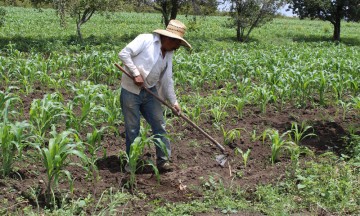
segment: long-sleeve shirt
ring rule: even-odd
[[[120,51],[119,56],[120,60],[124,63],[125,70],[134,76],[142,75],[146,87],[151,87],[156,86],[159,96],[165,100],[169,100],[172,105],[177,103],[176,95],[174,89],[174,84],[172,76],[172,61],[173,51],[167,52],[164,58],[162,57],[160,35],[155,33],[151,34],[141,34],[138,36],[123,49]],[[135,94],[139,94],[141,89],[142,88],[134,84],[133,80],[124,74],[122,76],[121,87]]]

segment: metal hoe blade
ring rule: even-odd
[[[227,162],[227,156],[223,154],[219,155],[217,155],[216,158],[216,160],[221,167],[224,167],[226,162]]]

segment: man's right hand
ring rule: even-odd
[[[144,81],[141,75],[137,75],[139,76],[134,77],[134,82],[137,86],[141,87],[142,85],[143,87]]]

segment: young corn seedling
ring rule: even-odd
[[[85,125],[94,127],[102,123],[100,120],[105,118],[107,112],[108,110],[102,105],[105,103],[104,99],[105,95],[102,93],[106,91],[106,87],[102,85],[93,85],[88,82],[81,82],[77,88],[73,86],[73,89],[77,94],[72,103],[69,103],[67,110],[67,113],[69,117],[67,124],[67,128],[72,127],[78,131],[81,131],[80,128],[84,128]],[[74,114],[74,109],[80,109],[81,113],[80,116]]]
[[[288,84],[284,84],[280,86],[274,86],[274,91],[275,95],[277,98],[277,106],[280,111],[282,111],[286,103],[286,99],[290,90],[290,86]]]
[[[350,79],[352,80],[349,80],[350,86],[351,92],[352,90],[352,95],[357,95],[359,92],[360,87],[358,83],[359,83],[359,81],[354,79]]]
[[[339,99],[338,104],[340,104],[341,107],[343,112],[342,113],[342,120],[345,120],[346,116],[346,115],[351,108],[352,104],[353,103],[349,102],[347,103],[341,100],[340,101]]]
[[[165,152],[165,153],[167,157],[167,150],[165,144],[159,138],[155,138],[155,135],[149,136],[148,135],[148,131],[150,130],[149,126],[144,126],[146,127],[141,126],[139,135],[130,146],[130,152],[126,159],[128,164],[130,176],[128,184],[131,189],[134,189],[136,181],[136,172],[138,169],[142,169],[144,166],[149,165],[153,170],[158,181],[160,180],[160,176],[159,171],[156,166],[153,162],[149,160],[142,164],[138,164],[140,158],[143,153],[146,146],[150,147],[153,143],[154,144],[160,147],[163,152]]]
[[[197,107],[190,108],[188,114],[190,118],[191,119],[196,123],[198,123],[201,118],[202,114],[201,112],[201,108],[199,106],[195,106]]]
[[[319,74],[319,77],[318,84],[319,98],[320,105],[325,105],[325,95],[324,97],[327,87],[328,83],[323,71],[322,70]]]
[[[109,89],[104,92],[104,113],[106,114],[107,118],[107,122],[108,124],[113,130],[114,131],[118,132],[117,126],[121,124],[122,122],[122,112],[120,108],[120,90],[115,90],[113,91]]]
[[[288,131],[280,135],[278,131],[279,130],[267,130],[267,134],[270,139],[271,143],[271,157],[270,159],[273,165],[276,161],[277,161],[280,154],[283,149],[289,148],[294,144],[292,141],[288,141],[284,138],[291,132],[289,131]]]
[[[13,142],[16,146],[19,154],[20,159],[22,156],[22,150],[31,142],[37,138],[33,135],[31,135],[32,125],[30,124],[26,121],[21,121],[23,122],[18,122],[12,123],[10,124],[11,128],[11,132],[13,135]]]
[[[9,113],[13,114],[16,112],[10,110],[14,110],[11,105],[13,101],[20,101],[20,98],[9,91],[17,88],[13,87],[9,87],[6,92],[4,92],[0,90],[0,111],[1,109],[0,116],[0,120],[2,120],[5,122],[7,122],[9,117]]]
[[[235,105],[232,106],[236,109],[238,116],[238,118],[242,118],[243,116],[243,110],[247,102],[247,98],[235,98]]]
[[[210,110],[212,118],[213,116],[214,122],[217,125],[228,116],[228,113],[222,108],[218,106],[216,106],[211,109]]]
[[[343,99],[343,95],[347,84],[349,81],[349,79],[347,79],[344,77],[343,76],[345,75],[334,74],[334,75],[333,79],[330,79],[332,88],[333,88],[336,98],[336,100],[341,100]]]
[[[14,134],[12,133],[11,132],[11,127],[8,123],[7,125],[5,122],[0,124],[0,130],[1,152],[2,162],[1,173],[3,177],[8,176],[12,170],[12,166],[15,155],[17,148],[16,144],[13,142],[14,138]]]
[[[41,148],[39,144],[36,147],[43,157],[41,159],[45,167],[47,176],[46,185],[45,197],[48,204],[55,201],[51,199],[51,193],[53,195],[54,187],[58,185],[59,180],[64,176],[66,176],[70,185],[71,192],[73,188],[71,174],[66,168],[67,166],[76,164],[69,161],[69,156],[74,155],[79,157],[84,161],[88,160],[87,159],[86,155],[78,149],[82,144],[75,133],[73,131],[69,130],[58,133],[56,131],[54,126],[51,133],[52,137],[49,140],[48,146]]]
[[[240,139],[241,135],[240,129],[239,128],[235,128],[230,130],[226,130],[223,126],[221,126],[221,130],[223,135],[223,141],[225,145],[227,145],[231,144],[235,142],[235,140]]]
[[[297,145],[299,145],[302,140],[308,137],[315,136],[317,135],[308,131],[311,129],[312,129],[312,127],[305,124],[307,123],[303,122],[302,121],[300,128],[299,128],[297,123],[296,122],[292,122],[291,127],[290,133],[289,134],[289,138]]]
[[[247,161],[248,161],[251,150],[252,149],[248,149],[245,153],[239,148],[236,148],[235,151],[235,156],[239,155],[237,154],[240,153],[243,159],[244,165],[245,168],[247,165]]]
[[[77,131],[81,131],[83,127],[84,128],[89,125],[94,126],[94,124],[90,119],[91,112],[93,112],[96,107],[93,103],[89,101],[81,106],[80,111],[80,115],[76,114],[73,101],[70,101],[66,106],[64,110],[66,114],[67,118],[66,119],[66,128],[69,129],[71,128]]]
[[[86,140],[85,144],[87,152],[89,153],[90,157],[87,158],[88,166],[89,164],[89,169],[87,169],[88,173],[88,176],[93,178],[96,182],[99,178],[99,176],[98,169],[96,163],[98,159],[97,152],[103,148],[101,144],[101,139],[104,132],[107,128],[108,127],[103,127],[100,129],[94,128],[92,132],[91,133],[87,133]]]
[[[257,133],[255,129],[253,129],[253,131],[251,133],[251,141],[255,142],[256,141],[260,139],[261,135],[259,136],[257,136]]]
[[[43,139],[46,133],[54,123],[55,125],[59,119],[64,115],[64,111],[63,104],[59,101],[61,101],[61,97],[57,92],[52,94],[48,94],[44,96],[42,100],[36,99],[32,102],[30,110],[30,122],[33,124],[36,135],[41,139]]]
[[[271,100],[273,96],[272,92],[269,90],[268,90],[266,86],[256,87],[255,92],[256,98],[259,104],[261,113],[265,114],[266,112],[266,107],[267,105]]]
[[[352,97],[352,108],[360,114],[360,96],[356,97]]]
[[[251,80],[248,78],[242,78],[236,85],[238,91],[237,93],[241,96],[239,97],[244,97],[248,94],[249,90],[252,85]]]
[[[294,84],[293,88],[296,90],[294,91],[298,104],[302,107],[304,107],[310,95],[311,89],[310,87],[312,82],[313,82],[312,77],[308,77],[301,73],[301,72],[297,72],[293,74],[295,78],[294,80]]]

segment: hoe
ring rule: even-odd
[[[178,114],[178,116],[185,120],[188,123],[196,129],[206,137],[220,149],[223,154],[219,155],[216,156],[216,160],[223,168],[227,160],[227,156],[228,154],[223,146],[218,142],[202,129],[198,126],[181,112],[181,113]],[[174,112],[172,113],[177,113],[177,111],[170,105],[162,99],[147,88],[145,87],[143,87],[146,91],[158,100],[164,105],[171,109]],[[115,66],[132,79],[134,79],[134,77],[124,70],[119,64],[115,63]]]

